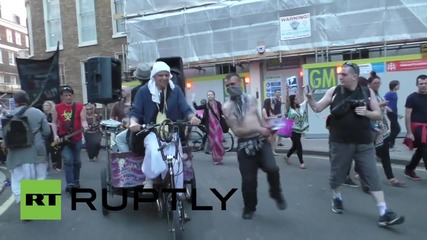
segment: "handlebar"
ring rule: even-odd
[[[177,120],[179,121],[173,122],[168,119],[165,120],[159,124],[152,124],[154,123],[146,124],[142,124],[139,131],[135,134],[138,136],[142,133],[150,132],[154,132],[158,138],[159,136],[161,140],[165,142],[170,142],[172,139],[172,134],[169,133],[173,133],[178,131],[176,130],[182,127],[189,127],[188,132],[192,129],[190,128],[194,126],[200,126],[198,125],[192,124],[187,121]],[[165,127],[169,127],[166,130]]]
[[[188,122],[181,121],[173,122],[169,120],[166,120],[160,124],[142,124],[138,133],[141,132],[145,131],[149,131],[162,126],[170,126],[174,127],[178,126],[200,126],[198,125],[192,124]]]

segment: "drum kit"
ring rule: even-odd
[[[124,127],[128,127],[126,125],[121,122],[112,119],[108,119],[106,120],[102,120],[100,124],[102,130],[105,135],[105,142],[107,147],[111,149],[113,152],[114,145],[115,145],[112,141],[111,137],[117,134],[121,131],[122,131]]]

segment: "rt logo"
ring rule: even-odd
[[[21,183],[20,210],[20,220],[61,220],[61,180],[22,180]]]

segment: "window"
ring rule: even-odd
[[[0,83],[4,84],[4,76],[2,75],[0,75]]]
[[[0,63],[3,64],[3,58],[2,51],[0,48]]]
[[[120,19],[118,18],[123,17],[124,13],[124,0],[111,0],[112,15],[113,33],[113,37],[123,36],[125,33],[125,21],[124,19]]]
[[[77,0],[76,3],[77,23],[79,39],[79,46],[84,46],[93,45],[97,44],[97,37],[96,20],[95,7],[94,0]]]
[[[15,23],[19,25],[20,25],[20,17],[14,14],[13,13],[13,18]]]
[[[65,66],[64,63],[59,63],[59,72],[60,82],[61,86],[62,84],[66,84]]]
[[[17,80],[16,77],[17,76],[10,76],[10,84],[12,85],[16,85],[17,83],[17,81],[15,80]]]
[[[9,65],[15,65],[15,53],[14,52],[10,52],[9,50]]]
[[[19,32],[15,32],[15,40],[17,45],[22,45],[21,38],[21,34]]]
[[[25,41],[26,47],[29,47],[29,38],[27,34],[25,37]]]
[[[126,52],[124,56],[122,53],[115,53],[115,58],[120,60],[121,61],[121,65],[122,71],[121,69],[122,75],[122,79],[126,78],[125,77],[125,73],[127,70],[126,65],[127,67],[126,60],[127,60],[126,57]]]
[[[12,30],[8,29],[6,30],[7,40],[8,42],[13,43],[13,35]]]
[[[61,22],[60,5],[59,0],[43,0],[44,14],[46,41],[46,51],[55,51],[57,46],[59,40],[61,50],[63,47],[63,40]]]

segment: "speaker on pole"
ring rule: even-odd
[[[121,90],[122,86],[121,75],[121,61],[115,58],[107,57],[93,57],[88,59],[84,64],[85,68],[85,72],[87,93],[88,102],[93,103],[99,103],[106,104],[115,102],[120,101],[121,97]]]
[[[179,86],[184,94],[185,96],[185,83],[184,70],[183,61],[181,57],[169,57],[165,58],[159,58],[155,61],[162,61],[168,64],[171,69],[171,73],[173,76],[172,81],[173,81],[175,85]]]

